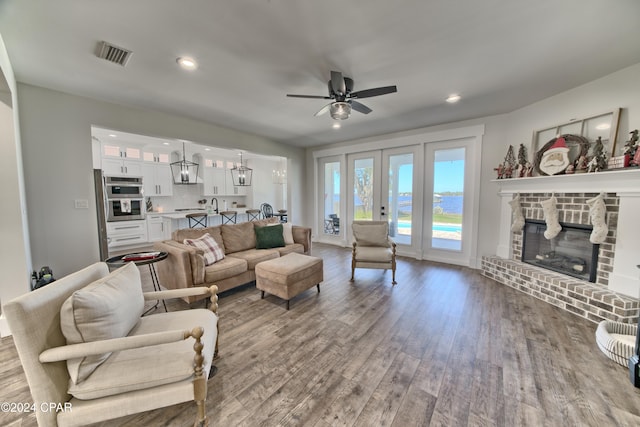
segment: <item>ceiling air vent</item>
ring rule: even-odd
[[[98,43],[96,55],[101,58],[119,65],[124,66],[126,65],[131,55],[132,55],[132,51],[121,48],[104,41]]]

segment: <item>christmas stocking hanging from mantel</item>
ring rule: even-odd
[[[562,229],[561,225],[559,224],[557,206],[557,200],[553,194],[550,199],[540,202],[542,207],[547,228],[544,233],[544,237],[549,240],[550,240],[557,236]]]
[[[511,231],[516,232],[521,230],[525,224],[525,218],[523,214],[522,208],[520,204],[520,195],[518,194],[513,200],[509,201],[513,212],[514,217],[513,218],[513,222],[511,227]]]
[[[590,242],[594,244],[599,244],[604,242],[608,233],[608,227],[605,221],[606,213],[606,206],[605,206],[603,194],[599,194],[599,195],[586,201],[586,202],[589,207],[589,214],[591,223],[594,227],[590,236]]]

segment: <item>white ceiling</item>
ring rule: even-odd
[[[178,114],[245,131],[297,146],[311,146],[508,112],[640,62],[640,0],[323,0],[109,0],[0,0],[0,30],[18,81],[80,95]],[[313,117],[327,101],[285,97],[287,93],[325,95],[331,69],[355,79],[355,91],[379,86],[398,85],[397,93],[361,100],[374,111],[367,116],[356,112],[335,131],[330,116]],[[97,58],[93,52],[101,39],[134,52],[125,68]],[[177,67],[176,58],[187,54],[200,62],[197,70],[189,73]],[[446,104],[443,99],[453,93],[463,95],[458,104]]]

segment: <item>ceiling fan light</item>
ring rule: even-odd
[[[446,98],[446,102],[450,103],[454,103],[458,102],[461,98],[461,96],[457,94],[452,94]]]
[[[346,119],[350,116],[351,112],[351,105],[347,102],[333,102],[330,107],[330,113],[331,117],[335,120],[342,120]]]
[[[176,61],[182,68],[190,71],[193,70],[197,69],[198,65],[196,61],[193,58],[185,56],[186,57],[180,57],[176,59]]]

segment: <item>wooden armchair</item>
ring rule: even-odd
[[[193,400],[197,405],[195,426],[207,425],[205,406],[207,380],[216,348],[217,336],[217,290],[216,286],[142,293],[139,270],[132,262],[111,273],[105,263],[99,262],[11,301],[3,306],[36,408],[55,408],[36,412],[38,424],[44,426],[66,426],[85,425]],[[211,300],[210,309],[195,309],[141,316],[145,301],[208,294]]]
[[[354,221],[351,226],[354,240],[352,244],[352,270],[351,281],[354,281],[355,268],[392,269],[392,285],[396,284],[395,276],[396,266],[396,245],[389,236],[389,226],[387,221]]]

